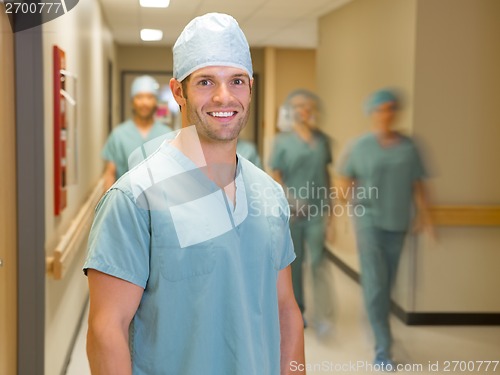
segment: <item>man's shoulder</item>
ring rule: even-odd
[[[399,135],[403,144],[410,145],[408,146],[415,147],[416,145],[414,139],[410,136],[403,133],[399,133]]]
[[[243,158],[239,158],[239,162],[241,163],[241,168],[246,184],[250,184],[254,188],[258,187],[263,189],[267,189],[271,188],[279,195],[284,194],[281,185],[274,180],[271,176],[248,160]]]
[[[160,182],[168,178],[173,170],[177,170],[178,166],[172,164],[176,162],[167,152],[162,151],[165,146],[164,142],[154,150],[148,152],[148,156],[141,161],[139,161],[116,182],[113,186],[121,190],[132,199],[135,200],[146,191],[156,185]]]
[[[321,143],[328,147],[329,147],[334,144],[334,139],[328,134],[324,132],[321,130],[318,129],[314,131],[315,137],[320,140]]]
[[[286,152],[286,150],[290,150],[294,148],[294,144],[296,144],[297,137],[294,131],[290,130],[291,131],[286,131],[278,133],[275,135],[273,148],[273,153],[278,152]]]
[[[374,133],[369,132],[361,135],[355,138],[352,142],[352,148],[355,149],[359,148],[363,148],[374,143],[376,140],[373,134]]]
[[[129,132],[135,126],[131,119],[129,119],[115,126],[112,130],[111,135],[121,134]]]
[[[284,131],[280,132],[275,135],[275,141],[278,142],[286,142],[296,136],[293,130],[289,130],[291,131]]]
[[[320,138],[327,140],[329,140],[331,139],[330,135],[329,135],[322,130],[318,129],[314,129],[316,130],[313,130],[313,133]]]
[[[275,181],[264,171],[260,168],[256,166],[251,162],[247,159],[243,157],[238,157],[238,161],[241,165],[241,169],[244,175],[251,179],[265,183],[271,183]]]
[[[237,143],[237,147],[240,146],[250,147],[255,148],[255,146],[252,142],[242,139],[238,139]]]
[[[155,129],[162,134],[172,132],[173,130],[171,127],[164,123],[157,121],[155,121],[153,126],[154,126]]]

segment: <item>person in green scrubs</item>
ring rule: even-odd
[[[145,75],[136,78],[132,84],[131,91],[131,95],[133,114],[132,118],[114,128],[107,140],[102,152],[102,157],[106,161],[105,176],[105,190],[108,190],[116,180],[129,170],[129,158],[131,154],[145,143],[168,133],[172,130],[166,125],[155,120],[154,116],[156,111],[159,85],[157,81],[150,76]]]
[[[183,128],[167,135],[160,147],[116,182],[99,202],[89,238],[88,254],[84,267],[89,282],[90,302],[87,350],[92,373],[130,375],[258,375],[305,374],[304,339],[301,315],[293,294],[290,265],[295,257],[289,227],[289,209],[282,187],[263,171],[236,153],[237,137],[248,120],[253,80],[253,72],[249,46],[243,33],[235,19],[226,14],[211,13],[192,19],[173,46],[173,75],[170,86],[175,99],[181,108]]]
[[[251,162],[255,165],[262,169],[262,165],[261,160],[256,148],[255,144],[249,141],[241,139],[238,139],[237,146],[237,153]]]
[[[366,112],[371,118],[373,130],[357,139],[350,147],[341,161],[339,170],[340,178],[339,188],[346,194],[340,194],[352,198],[351,203],[356,207],[354,216],[358,251],[361,269],[361,281],[365,306],[375,339],[375,364],[388,371],[395,368],[392,357],[392,340],[389,322],[391,302],[391,287],[397,274],[398,265],[405,238],[416,212],[415,225],[432,233],[432,228],[428,205],[427,189],[424,183],[426,172],[422,158],[415,142],[395,129],[397,114],[400,107],[400,99],[394,90],[383,89],[371,94],[366,103]]]
[[[332,306],[331,300],[333,296],[326,266],[324,241],[326,234],[326,227],[330,218],[330,178],[328,169],[332,161],[329,137],[317,128],[320,109],[320,100],[315,94],[307,90],[299,89],[289,94],[282,109],[281,122],[287,124],[288,131],[281,132],[276,136],[270,162],[273,178],[283,186],[288,198],[293,216],[290,225],[293,241],[297,258],[292,265],[292,274],[295,296],[303,315],[306,309],[303,287],[303,266],[306,250],[310,261],[313,286],[313,324],[319,337],[327,337],[331,330]],[[308,325],[304,319],[304,326]]]

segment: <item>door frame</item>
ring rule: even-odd
[[[43,60],[42,25],[31,29],[15,33],[16,125],[17,198],[18,260],[18,316],[17,359],[18,375],[39,375],[44,373],[45,309],[45,181],[44,154],[44,90],[43,79],[44,75]]]
[[[15,159],[16,155],[15,142],[15,99],[13,94],[15,89],[14,74],[15,70],[14,37],[9,20],[5,12],[5,5],[0,3],[0,56],[2,56],[2,68],[0,72],[0,112],[2,116],[2,126],[0,126],[0,159],[2,163],[0,167],[0,174],[3,180],[0,189],[0,205],[2,209],[0,216],[0,330],[0,374],[17,374],[17,329],[17,265],[16,252],[17,248],[16,209],[16,164]]]

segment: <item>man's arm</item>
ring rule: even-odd
[[[434,230],[433,225],[432,217],[430,211],[429,194],[428,189],[425,183],[421,180],[417,180],[414,184],[414,200],[417,210],[417,215],[415,219],[415,224],[413,228],[414,232],[424,231],[429,234],[431,238],[435,239],[436,237]]]
[[[281,375],[296,374],[305,374],[304,366],[305,364],[303,324],[301,313],[296,302],[293,291],[291,275],[291,267],[289,266],[279,272],[277,284],[279,312],[281,339]],[[304,371],[296,371],[298,369]]]
[[[142,298],[143,289],[137,285],[92,269],[88,269],[88,278],[90,294],[90,305],[87,338],[87,353],[92,375],[109,375],[113,374],[132,375],[132,368],[129,347],[129,326]]]
[[[336,196],[340,202],[345,204],[349,202],[349,197],[353,195],[352,189],[355,189],[356,183],[355,179],[345,176],[337,176],[335,186],[337,192]]]
[[[115,163],[109,161],[106,163],[106,167],[104,173],[104,191],[106,192],[116,181],[116,167]]]

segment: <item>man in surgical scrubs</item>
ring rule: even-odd
[[[313,284],[314,318],[312,322],[319,338],[325,338],[331,333],[332,297],[330,280],[326,266],[325,249],[324,245],[326,226],[330,218],[330,180],[328,168],[332,160],[329,137],[318,129],[320,100],[315,94],[307,90],[300,89],[290,93],[286,100],[281,114],[280,127],[290,129],[277,135],[270,160],[273,176],[285,189],[292,211],[291,232],[297,258],[292,265],[292,274],[295,297],[303,314],[305,310],[305,301],[303,289],[303,263],[307,253],[311,266],[311,273]]]
[[[375,337],[375,363],[385,370],[395,369],[392,358],[392,340],[389,323],[391,288],[397,273],[398,265],[406,234],[411,223],[413,206],[417,209],[416,223],[418,227],[428,230],[432,235],[432,228],[428,206],[427,190],[424,184],[426,173],[421,156],[413,140],[394,129],[397,112],[400,106],[400,101],[394,90],[382,89],[372,94],[367,101],[365,110],[373,122],[373,131],[362,136],[353,143],[340,165],[339,173],[341,176],[339,185],[345,196],[354,198],[352,204],[360,206],[355,211],[363,213],[355,217],[357,243],[361,269],[361,280],[365,305],[370,323]]]
[[[129,170],[129,158],[131,154],[145,143],[172,131],[168,126],[155,120],[154,116],[156,111],[159,85],[155,79],[149,76],[145,75],[136,78],[132,83],[131,92],[131,96],[133,112],[133,117],[115,128],[108,138],[102,152],[102,157],[106,161],[105,178],[105,190],[112,186],[114,182]]]
[[[98,206],[89,241],[89,252],[84,268],[89,280],[90,304],[87,351],[92,372],[96,374],[145,375],[249,375],[305,374],[302,319],[293,294],[290,266],[295,256],[288,226],[289,210],[282,188],[266,174],[247,160],[236,156],[237,137],[248,119],[253,76],[249,46],[235,19],[225,14],[210,13],[194,19],[186,26],[173,47],[174,71],[170,86],[175,99],[181,108],[183,129],[168,135],[163,144],[146,159],[123,176],[105,195]]]

